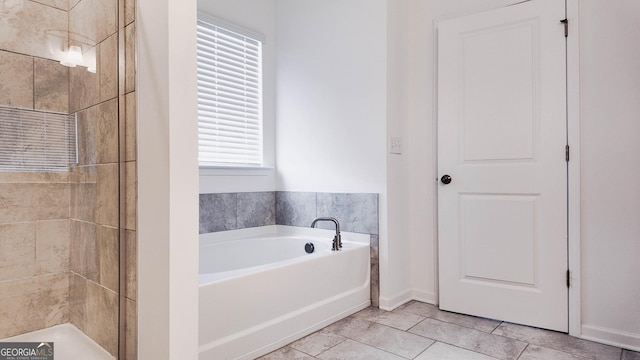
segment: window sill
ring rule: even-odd
[[[219,167],[199,167],[199,175],[202,176],[268,176],[273,172],[274,168],[272,167],[226,167],[223,166]]]

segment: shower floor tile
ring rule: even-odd
[[[319,359],[344,360],[361,359],[371,360],[375,359],[452,360],[489,360],[493,359],[516,360],[640,360],[640,353],[576,338],[561,333],[443,311],[433,305],[412,301],[390,312],[371,307],[352,315],[308,336],[260,358],[260,360]]]

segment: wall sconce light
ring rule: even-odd
[[[78,46],[73,45],[71,46],[70,46],[68,51],[64,59],[60,61],[60,64],[69,67],[75,67],[79,64],[83,64],[83,57],[81,48]]]

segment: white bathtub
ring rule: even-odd
[[[254,359],[362,309],[370,305],[370,262],[369,235],[342,233],[343,249],[337,253],[330,250],[334,231],[277,226],[238,230],[201,235],[200,245],[199,326],[199,360]],[[314,243],[315,253],[307,254],[303,247],[308,241]]]

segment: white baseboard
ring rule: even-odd
[[[434,293],[421,290],[413,290],[413,300],[415,300],[427,303],[434,305],[438,305],[438,302],[436,298]]]
[[[626,349],[636,351],[640,351],[640,334],[627,332],[606,328],[588,325],[582,325],[582,334],[581,338]]]
[[[379,308],[387,311],[391,311],[409,301],[413,300],[413,289],[406,289],[395,296],[391,297],[380,296],[379,301]]]
[[[395,296],[389,297],[380,296],[379,303],[379,308],[387,311],[391,311],[404,304],[412,300],[415,300],[431,304],[437,304],[434,294],[430,292],[419,290],[410,289],[406,289]]]

